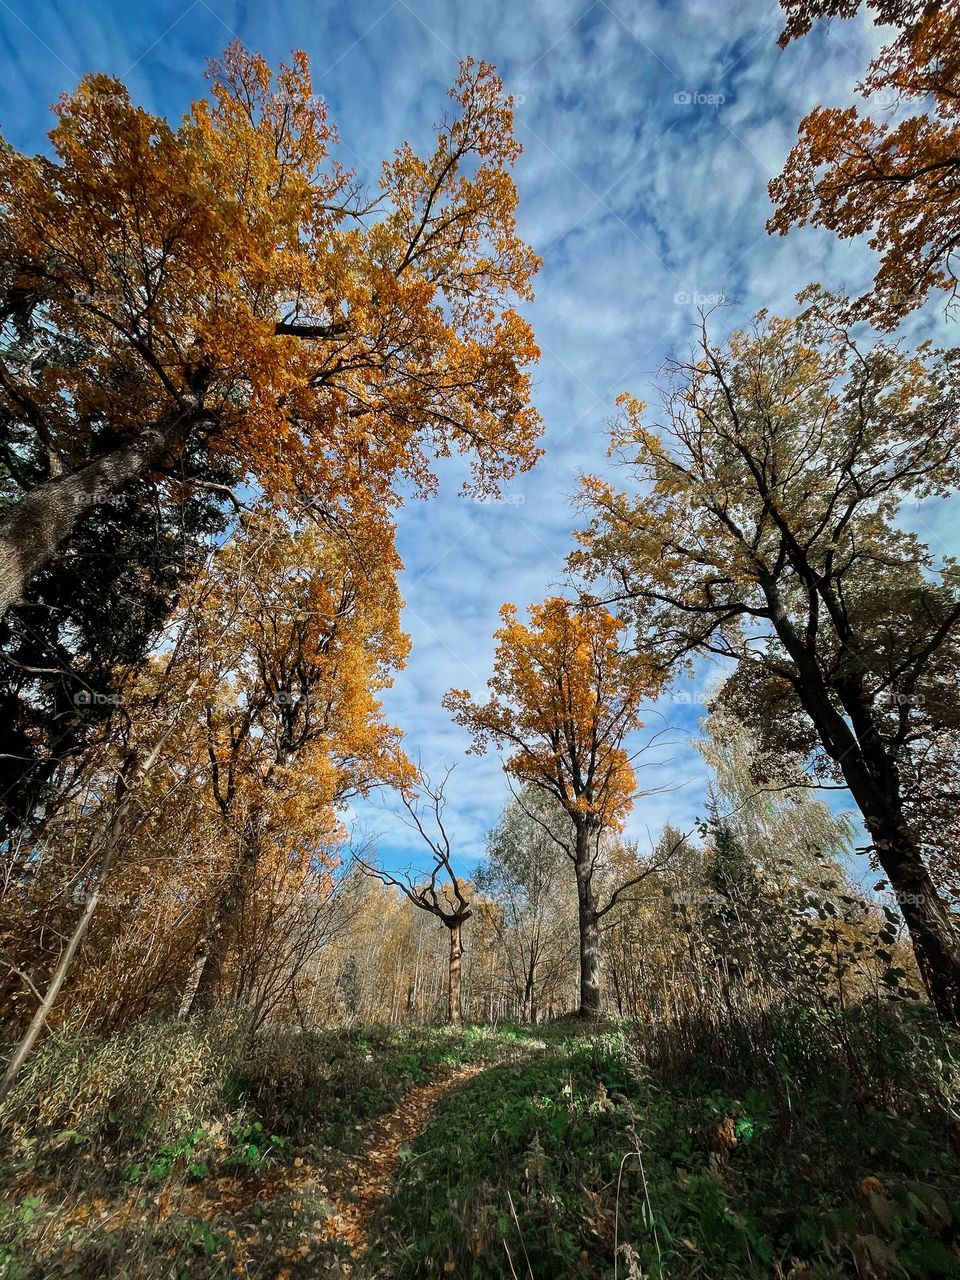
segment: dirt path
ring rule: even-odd
[[[251,1208],[266,1210],[287,1200],[294,1215],[309,1199],[319,1195],[330,1208],[292,1241],[272,1240],[269,1250],[272,1262],[291,1263],[275,1273],[283,1280],[289,1280],[296,1264],[298,1276],[326,1245],[347,1246],[349,1255],[323,1274],[330,1277],[350,1277],[368,1245],[367,1231],[370,1219],[388,1192],[390,1180],[401,1164],[400,1148],[424,1132],[438,1099],[484,1071],[485,1066],[468,1065],[430,1083],[410,1089],[393,1112],[380,1116],[361,1127],[358,1153],[334,1169],[319,1169],[302,1157],[265,1175],[225,1176],[172,1188],[163,1187],[155,1199],[154,1217],[156,1225],[171,1217],[200,1218],[229,1232],[235,1255],[240,1261],[260,1255],[265,1243],[260,1222],[251,1218]],[[134,1197],[129,1204],[114,1206],[108,1231],[118,1230],[141,1211]]]
[[[336,1208],[318,1233],[318,1238],[327,1241],[340,1241],[349,1245],[352,1259],[360,1258],[367,1248],[367,1229],[372,1214],[385,1197],[392,1177],[401,1164],[400,1148],[424,1132],[438,1099],[480,1073],[485,1068],[471,1064],[440,1080],[410,1090],[396,1110],[370,1123],[365,1134],[361,1151],[337,1172],[334,1183],[328,1185],[325,1192]],[[351,1275],[352,1268],[349,1264],[341,1271],[344,1276]]]

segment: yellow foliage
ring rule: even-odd
[[[642,702],[654,695],[659,682],[652,668],[640,658],[623,653],[619,642],[625,623],[603,608],[552,597],[530,608],[528,625],[519,620],[515,605],[502,606],[502,626],[496,633],[495,673],[488,684],[492,695],[486,703],[473,702],[468,691],[452,689],[443,702],[459,722],[471,730],[476,752],[492,743],[510,750],[505,768],[517,779],[550,790],[570,814],[589,814],[604,826],[619,828],[631,806],[635,787],[634,772],[624,742],[628,734],[642,725],[639,712]]]

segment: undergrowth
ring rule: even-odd
[[[919,1011],[892,1005],[845,1014],[841,1030],[832,1012],[789,1007],[765,1012],[762,1024],[714,1021],[651,1032],[639,1027],[578,1034],[566,1027],[547,1037],[548,1047],[534,1061],[497,1066],[440,1103],[434,1121],[410,1153],[380,1228],[379,1275],[399,1277],[612,1277],[691,1278],[788,1277],[792,1280],[960,1276],[960,1174],[956,1151],[955,1046]]]
[[[224,1016],[211,1022],[154,1022],[99,1042],[66,1026],[51,1036],[30,1062],[0,1112],[0,1280],[44,1280],[48,1277],[209,1277],[242,1273],[261,1276],[307,1275],[337,1250],[319,1229],[332,1210],[324,1185],[361,1142],[364,1124],[396,1107],[408,1090],[462,1064],[507,1056],[524,1037],[509,1030],[469,1029],[262,1031],[250,1038],[239,1019]]]
[[[400,1151],[401,1167],[372,1224],[370,1251],[349,1273],[356,1279],[413,1280],[429,1277],[600,1280],[917,1280],[960,1276],[960,1180],[955,1039],[942,1033],[924,1009],[890,1002],[847,1011],[791,1005],[745,1013],[692,1014],[674,1025],[557,1023],[537,1028],[266,1030],[251,1038],[237,1020],[151,1024],[100,1043],[64,1027],[42,1046],[1,1111],[0,1280],[255,1277],[305,1280],[349,1262],[337,1236],[333,1187],[375,1117],[401,1109],[408,1090],[474,1062],[486,1068],[442,1096],[424,1132]]]

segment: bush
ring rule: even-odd
[[[693,1074],[718,1086],[745,1087],[762,1078],[772,1085],[801,1090],[849,1087],[859,1098],[883,1105],[906,1090],[917,1103],[955,1118],[960,1072],[957,1062],[960,1040],[939,1025],[931,1007],[898,1000],[872,1001],[856,1006],[816,1006],[788,1000],[766,1007],[730,1008],[716,1011],[695,1009],[682,1019],[638,1031],[631,1042],[634,1061],[662,1074]]]
[[[65,1025],[52,1033],[24,1067],[11,1093],[0,1108],[0,1133],[15,1157],[34,1147],[54,1149],[101,1141],[121,1147],[136,1141],[164,1142],[210,1121],[220,1114],[231,1063],[243,1038],[237,1017],[222,1016],[205,1024],[191,1020],[142,1023],[104,1041]]]

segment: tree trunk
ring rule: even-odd
[[[205,945],[201,944],[196,953],[181,999],[177,1015],[179,1019],[185,1019],[191,1014],[207,961],[207,956]]]
[[[623,1005],[623,993],[621,987],[619,968],[616,964],[611,966],[612,970],[612,977],[614,989],[614,994],[618,1016],[622,1017],[624,1012]]]
[[[21,598],[31,577],[53,558],[61,544],[68,538],[84,512],[157,466],[168,453],[179,451],[201,416],[197,410],[188,410],[170,421],[148,428],[135,438],[73,472],[50,479],[25,496],[0,522],[0,618]]]
[[[888,879],[908,929],[922,982],[941,1019],[953,1025],[960,1025],[960,940],[950,914],[937,891],[915,843],[902,825],[868,821],[867,825],[875,844],[878,860]]]
[[[815,653],[802,643],[777,595],[768,589],[776,632],[801,673],[796,686],[801,703],[812,721],[825,750],[836,761],[873,840],[879,862],[887,876],[907,926],[924,986],[940,1017],[952,1025],[960,1025],[960,939],[948,909],[939,896],[904,817],[900,775],[894,755],[878,731],[861,684],[856,681],[826,683]],[[846,719],[831,701],[831,693],[839,697],[846,714]]]
[[[593,1018],[599,1016],[601,1009],[601,996],[599,966],[599,929],[594,906],[587,900],[581,899],[579,903],[580,961],[580,999],[579,1016],[586,1018]]]
[[[527,969],[522,1002],[522,1021],[532,1023],[534,1020],[535,999],[534,995],[535,973],[535,960],[531,959]]]
[[[579,1016],[585,1018],[597,1018],[601,1011],[600,967],[599,950],[599,924],[597,912],[597,901],[592,881],[591,848],[592,829],[587,823],[581,823],[576,830],[576,861],[575,866],[578,896],[578,912],[580,967],[580,995]]]
[[[874,844],[878,862],[887,877],[908,930],[923,985],[940,1018],[951,1025],[960,1026],[960,941],[954,920],[937,891],[916,842],[904,818],[898,770],[881,747],[868,741],[869,750],[851,751],[839,764]]]
[[[449,927],[450,943],[448,981],[448,999],[447,1010],[448,1022],[454,1025],[461,1025],[463,1020],[462,1001],[462,957],[463,953],[462,936],[462,924],[459,922]]]
[[[257,839],[253,837],[246,841],[240,865],[233,870],[217,898],[210,922],[196,949],[195,958],[179,1010],[179,1018],[185,1018],[195,1011],[209,1012],[215,1007],[224,970],[232,941],[255,875],[260,847]]]

